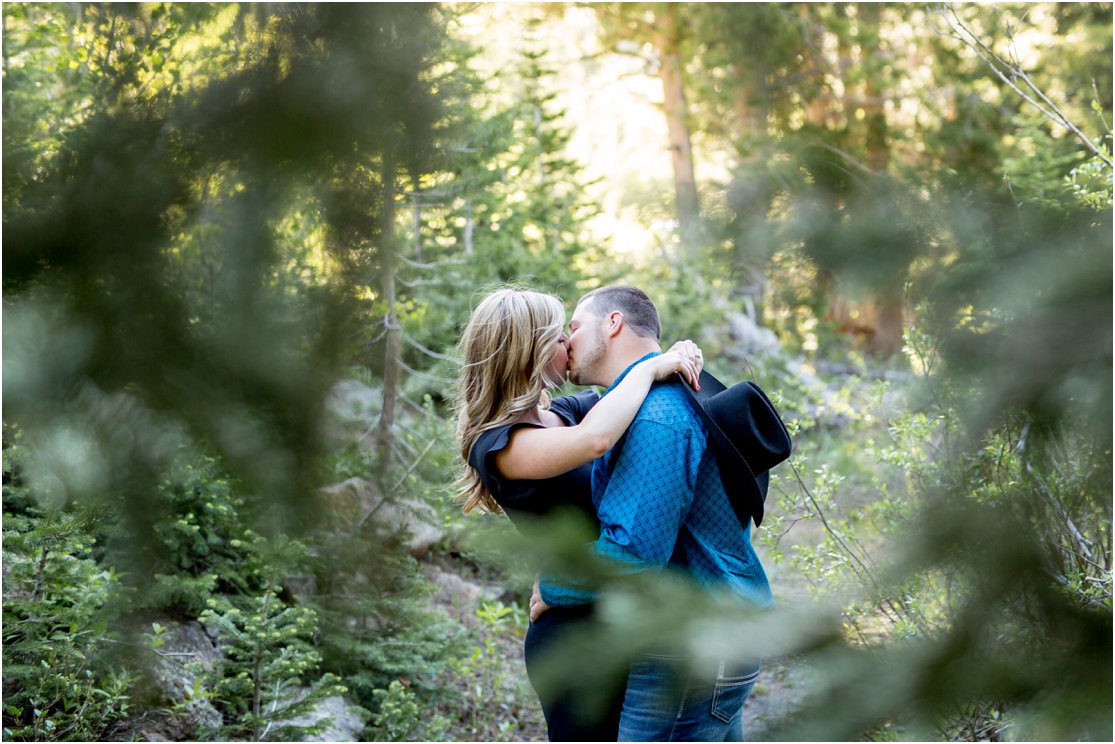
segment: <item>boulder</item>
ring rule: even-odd
[[[321,489],[326,507],[339,523],[338,526],[351,525],[383,501],[383,497],[376,484],[371,481],[357,477],[352,477],[342,482]]]
[[[311,712],[288,720],[276,721],[275,725],[287,725],[309,727],[316,725],[327,718],[331,719],[328,724],[320,733],[306,735],[298,740],[309,742],[326,742],[359,741],[368,713],[362,708],[340,696],[333,696],[320,701]]]
[[[153,721],[150,725],[137,728],[134,732],[136,739],[148,741],[183,740],[195,739],[204,732],[216,730],[223,722],[223,717],[206,698],[193,696],[198,687],[199,665],[203,671],[213,671],[222,657],[215,643],[201,624],[195,621],[181,622],[165,619],[160,624],[166,629],[162,636],[164,642],[157,652],[156,660],[151,671],[158,691],[164,699],[178,706],[176,714],[168,719]]]
[[[482,601],[493,601],[499,599],[503,593],[499,586],[482,585],[468,581],[457,574],[444,570],[432,565],[427,565],[424,573],[436,589],[430,598],[431,606],[440,610],[464,624],[474,627],[478,624],[476,613]]]
[[[347,420],[357,419],[362,420],[375,420],[379,415],[382,404],[382,391],[378,388],[366,385],[356,380],[348,379],[337,383],[331,389],[326,402],[329,410],[342,419]]]
[[[730,344],[725,344],[724,353],[729,358],[740,359],[776,353],[780,350],[781,346],[776,335],[771,329],[763,327],[757,324],[752,315],[747,313],[733,312],[727,314],[726,318],[729,328]]]
[[[348,379],[336,383],[331,389],[325,401],[330,424],[327,429],[329,436],[339,442],[360,441],[369,437],[375,424],[379,419],[382,407],[382,392],[380,388],[368,386],[356,380]]]
[[[444,533],[438,525],[439,517],[430,505],[419,499],[390,499],[385,497],[374,483],[363,478],[353,477],[341,483],[322,489],[326,504],[337,527],[353,527],[362,523],[365,519],[372,520],[382,530],[390,534],[405,532],[404,544],[409,552],[417,558],[428,553],[431,547],[443,539]]]

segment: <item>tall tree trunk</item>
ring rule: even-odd
[[[739,280],[738,293],[749,308],[756,323],[762,324],[765,311],[764,297],[767,284],[767,265],[770,251],[764,247],[757,248],[752,242],[754,233],[750,228],[757,222],[765,222],[773,200],[773,192],[765,175],[761,176],[762,168],[751,167],[757,158],[766,158],[763,145],[767,139],[767,122],[770,106],[755,104],[759,100],[767,100],[759,96],[762,76],[753,76],[737,85],[734,103],[739,129],[736,135],[743,144],[739,172],[747,173],[757,182],[733,184],[732,208],[735,212],[734,261]]]
[[[879,6],[872,3],[860,3],[858,8],[859,20],[864,30],[860,35],[864,44],[862,65],[864,69],[863,104],[867,166],[880,179],[885,179],[890,157],[887,120],[876,71],[880,66],[872,58],[879,53],[881,12]],[[888,358],[900,350],[902,345],[903,311],[902,276],[894,276],[886,286],[879,287],[873,300],[876,325],[869,348],[877,357]]]
[[[742,141],[746,142],[751,150],[755,144],[765,140],[767,132],[768,106],[758,106],[753,102],[758,98],[759,84],[757,78],[737,84],[734,104],[739,125],[738,135]]]
[[[420,179],[416,174],[412,175],[411,188],[412,197],[411,201],[412,217],[412,229],[414,237],[414,259],[419,262],[423,261],[423,251],[421,211]]]
[[[8,44],[3,44],[2,49],[3,75],[4,80],[10,80],[10,56]],[[7,13],[0,15],[0,26],[2,26],[2,39],[9,39],[7,19]],[[14,111],[16,101],[14,97],[9,95],[7,97],[7,105],[4,112],[10,116]],[[71,34],[70,41],[71,46],[76,34]]]
[[[901,350],[903,341],[904,315],[904,306],[902,290],[898,287],[890,286],[881,290],[874,299],[876,320],[876,327],[869,348],[879,358],[888,358]]]
[[[473,238],[474,230],[473,207],[471,201],[466,200],[466,223],[464,233],[464,237],[465,251],[466,255],[473,255]]]
[[[380,473],[386,475],[392,460],[392,448],[396,410],[401,380],[401,369],[399,365],[401,354],[401,329],[396,309],[396,295],[395,276],[396,272],[395,217],[395,191],[396,167],[393,154],[387,151],[383,157],[381,172],[383,198],[382,221],[380,233],[381,269],[381,289],[386,309],[385,325],[387,329],[385,339],[383,396],[381,415],[376,434],[379,451]]]
[[[812,76],[816,84],[816,96],[805,105],[805,121],[811,126],[818,129],[824,128],[828,123],[830,105],[827,97],[832,92],[827,80],[828,64],[822,53],[819,52],[808,56],[804,63],[802,73],[804,77]],[[806,35],[809,45],[818,49],[823,48],[823,40],[816,37],[825,35],[827,31],[815,16],[815,7],[808,3],[799,3],[798,8],[798,15],[807,30]]]
[[[661,4],[652,29],[652,38],[659,55],[658,74],[663,87],[664,107],[669,136],[675,186],[677,216],[682,244],[689,258],[694,258],[699,239],[699,203],[682,75],[682,65],[680,57],[680,31],[678,27],[676,4]]]
[[[864,70],[863,97],[862,109],[864,113],[865,131],[865,147],[867,155],[867,165],[875,174],[884,175],[889,164],[889,147],[887,139],[888,131],[885,110],[880,94],[874,57],[879,54],[880,25],[881,15],[878,6],[870,3],[860,3],[859,8],[860,24],[867,30],[860,34],[864,44],[862,66]]]
[[[828,78],[832,71],[824,55],[819,53],[809,56],[807,73],[814,77],[816,88],[815,97],[805,106],[805,119],[810,126],[818,130],[826,129],[831,119],[838,119],[839,115],[833,112],[836,104]],[[847,300],[841,293],[838,278],[831,268],[819,264],[816,286],[816,292],[824,301],[824,314],[822,319],[842,333],[851,333],[856,324]],[[819,49],[825,46],[824,36],[829,32],[815,16],[816,6],[803,3],[798,6],[799,16],[810,31],[811,45]],[[836,39],[840,64],[836,74],[842,75],[850,52],[849,46],[841,34],[837,34]],[[843,12],[843,3],[833,7],[837,13]]]

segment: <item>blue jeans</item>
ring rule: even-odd
[[[649,654],[641,657],[631,665],[619,728],[618,741],[743,741],[742,706],[754,685],[759,673],[759,662],[716,662],[708,668],[696,671],[683,665],[682,658]]]

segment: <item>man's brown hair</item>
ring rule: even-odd
[[[578,305],[588,302],[587,308],[596,316],[603,316],[613,311],[619,311],[623,314],[625,322],[638,337],[652,337],[656,340],[660,338],[660,323],[658,313],[654,304],[644,292],[636,287],[623,285],[611,285],[591,291],[580,298]]]

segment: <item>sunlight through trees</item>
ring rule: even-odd
[[[618,669],[653,640],[701,656],[762,654],[768,668],[744,710],[749,739],[1111,739],[1112,7],[1110,3],[953,4],[787,3],[274,4],[18,2],[3,4],[4,739],[15,740],[262,740],[320,735],[343,740],[540,740],[546,731],[520,662],[527,601],[538,565],[569,564],[604,586],[598,632],[570,646]],[[664,342],[692,337],[722,380],[757,379],[785,415],[797,448],[774,472],[758,544],[779,604],[767,615],[743,614],[667,577],[628,581],[585,557],[578,526],[552,523],[526,541],[500,517],[463,517],[451,495],[461,465],[451,423],[460,331],[471,309],[490,288],[510,283],[559,295],[569,311],[583,292],[616,281],[643,287],[661,309]],[[556,684],[578,684],[580,669],[555,664]]]

